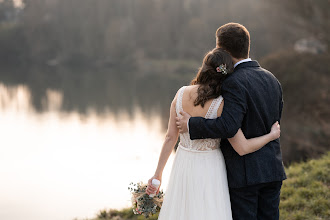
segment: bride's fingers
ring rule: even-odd
[[[146,193],[148,194],[152,193],[149,187],[146,189]]]
[[[153,189],[147,188],[146,193],[149,195],[154,193],[158,190],[157,189]]]
[[[158,189],[152,185],[149,185],[147,188],[147,190],[154,191]]]

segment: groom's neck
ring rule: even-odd
[[[246,59],[248,58],[237,58],[239,59],[232,57],[233,63],[235,64],[240,61]]]

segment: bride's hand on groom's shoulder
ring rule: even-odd
[[[280,126],[277,120],[272,126],[271,129],[270,133],[272,136],[273,140],[274,140],[280,137],[280,132],[281,134],[280,128]]]
[[[148,185],[146,191],[146,192],[148,195],[152,194],[156,194],[154,193],[158,194],[162,181],[162,177],[160,176],[154,176],[148,180]],[[152,185],[152,180],[155,179],[156,179],[160,181],[160,185],[159,185],[157,189],[156,187]]]

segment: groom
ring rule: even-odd
[[[177,125],[181,134],[189,131],[191,139],[221,138],[221,149],[225,159],[231,201],[233,220],[274,220],[279,219],[279,212],[280,192],[282,181],[287,178],[284,170],[279,139],[272,141],[259,150],[253,153],[241,156],[235,151],[227,139],[233,137],[237,132],[240,127],[247,138],[251,138],[263,135],[269,132],[273,123],[280,120],[283,106],[282,92],[281,85],[272,73],[260,67],[257,61],[253,61],[249,58],[250,42],[250,36],[248,31],[243,25],[236,23],[229,23],[220,27],[216,33],[216,41],[217,47],[223,48],[231,54],[234,64],[234,71],[224,82],[222,88],[222,95],[225,103],[221,117],[214,119],[207,119],[199,117],[192,117],[185,112],[181,112],[182,117],[177,119]]]

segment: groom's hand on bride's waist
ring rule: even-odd
[[[180,116],[179,114],[176,118],[176,122],[177,128],[178,128],[180,133],[184,133],[188,132],[188,122],[191,117],[189,114],[183,111],[180,111]]]

